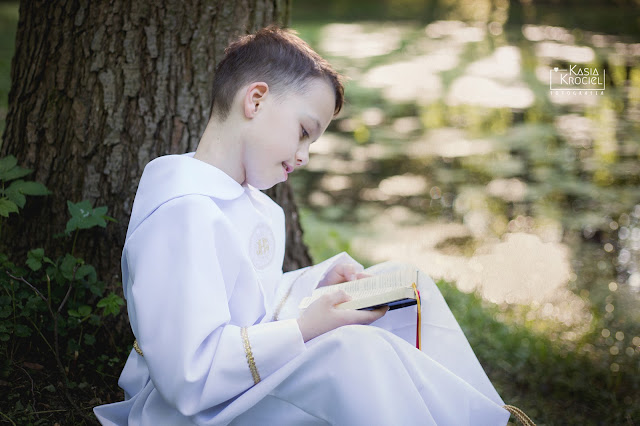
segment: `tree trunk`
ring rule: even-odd
[[[12,81],[2,155],[15,154],[20,165],[36,170],[31,178],[43,183],[54,193],[50,196],[29,200],[21,215],[10,220],[3,230],[3,245],[21,261],[29,248],[43,247],[50,257],[70,250],[70,241],[53,238],[62,232],[69,217],[65,201],[90,200],[94,206],[108,205],[108,214],[118,220],[103,229],[87,231],[79,237],[75,254],[95,265],[101,279],[111,286],[120,281],[120,257],[134,197],[143,168],[153,158],[166,154],[194,151],[207,123],[210,111],[210,89],[215,66],[229,41],[240,34],[252,31],[272,23],[289,24],[291,0],[174,0],[157,1],[22,0],[11,75]],[[288,232],[286,270],[306,266],[311,260],[303,243],[296,208],[289,185],[282,185],[269,192],[285,209]]]

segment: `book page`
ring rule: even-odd
[[[341,289],[351,296],[353,300],[386,292],[394,288],[411,286],[413,282],[417,283],[417,269],[414,267],[407,267],[390,273],[378,275],[353,281],[319,288],[314,290],[311,296],[303,299],[300,305],[301,309],[305,308],[320,296],[337,291],[335,290]]]

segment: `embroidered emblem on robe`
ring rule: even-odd
[[[255,228],[251,236],[249,244],[249,253],[252,261],[256,269],[262,269],[268,266],[274,258],[275,250],[275,237],[270,227],[263,223],[259,223]]]

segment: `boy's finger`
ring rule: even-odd
[[[356,272],[355,265],[347,264],[341,264],[336,267],[336,272],[340,275],[346,280],[350,281],[356,279]]]
[[[341,290],[337,290],[326,295],[329,303],[332,306],[351,300],[351,298],[345,291]]]

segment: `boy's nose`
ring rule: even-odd
[[[309,150],[305,143],[305,146],[301,147],[296,153],[296,165],[297,167],[304,166],[308,163],[309,159]]]

